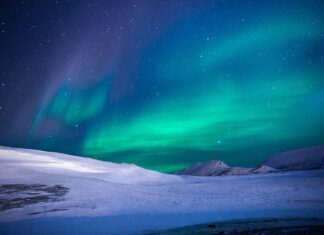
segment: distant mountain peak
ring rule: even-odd
[[[227,165],[223,162],[219,160],[212,160],[205,162],[201,163],[197,163],[184,169],[177,172],[174,174],[181,175],[208,176],[240,175],[255,174],[265,174],[278,171],[300,170],[317,169],[324,168],[324,145],[294,150],[289,151],[277,154],[268,158],[260,165],[252,168],[236,167],[231,167]]]
[[[200,166],[209,167],[211,166],[216,168],[220,167],[221,168],[227,167],[225,168],[230,167],[222,161],[218,160],[211,160],[203,163],[199,163]]]
[[[263,164],[277,169],[284,170],[296,170],[315,169],[324,168],[324,145],[320,145],[322,146],[318,146],[293,150],[280,153],[270,157],[263,162]]]
[[[273,172],[277,171],[277,170],[271,167],[262,165],[253,168],[235,167],[231,167],[224,163],[224,162],[217,160],[213,160],[202,163],[198,163],[184,169],[175,173],[178,175],[184,175],[205,176],[214,176],[235,175],[260,174],[264,174]]]
[[[193,175],[202,176],[207,176],[214,175],[216,171],[217,172],[222,172],[230,167],[223,162],[219,160],[212,160],[202,163],[200,162],[186,168],[180,171],[176,172],[176,174],[181,175],[192,175],[193,172],[195,174]]]

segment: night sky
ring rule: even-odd
[[[196,162],[217,159],[236,166],[253,166],[272,154],[293,149],[324,144],[324,0],[313,0],[195,1],[186,0],[166,1],[88,1],[80,0],[53,1],[20,1],[2,0],[0,4],[0,145],[40,149],[91,157],[108,161],[133,163],[147,168],[168,172],[174,171]]]

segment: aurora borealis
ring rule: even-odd
[[[320,0],[298,1],[257,0],[247,1],[81,1],[5,1],[1,3],[0,122],[0,145],[35,148],[92,157],[108,161],[133,163],[147,168],[168,172],[174,171],[196,162],[217,159],[236,166],[253,166],[272,154],[292,149],[324,144],[324,3]]]

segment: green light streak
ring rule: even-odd
[[[250,137],[265,136],[270,140],[275,139],[293,138],[298,136],[285,129],[285,123],[290,121],[289,112],[300,99],[312,91],[306,84],[300,85],[296,81],[307,81],[307,75],[282,75],[286,79],[275,78],[281,80],[280,86],[273,77],[266,80],[273,81],[266,88],[262,82],[235,87],[235,83],[224,87],[219,84],[213,88],[209,87],[209,93],[202,96],[190,97],[190,99],[182,99],[178,97],[169,98],[159,103],[147,108],[145,112],[132,120],[125,123],[104,123],[91,131],[86,139],[84,147],[84,154],[89,155],[131,150],[151,151],[153,149],[158,150],[172,148],[191,148],[203,150],[214,150],[238,148],[251,143],[244,143],[244,138]],[[242,139],[241,143],[237,143],[237,139]],[[287,76],[292,77],[287,80]]]
[[[107,98],[108,86],[101,86],[94,90],[86,91],[88,90],[75,92],[70,89],[62,88],[57,94],[54,98],[52,103],[49,109],[49,116],[56,118],[62,119],[65,124],[69,125],[85,121],[97,115],[104,106]]]
[[[183,82],[182,87],[175,92],[170,92],[156,100],[146,104],[143,110],[126,120],[117,116],[95,124],[88,132],[84,140],[83,149],[83,154],[101,158],[107,160],[119,153],[124,153],[124,160],[162,171],[171,171],[179,169],[185,165],[185,160],[171,164],[152,164],[148,159],[181,158],[187,151],[212,152],[240,151],[240,149],[254,149],[256,145],[265,146],[270,143],[275,143],[298,140],[304,138],[306,132],[314,136],[320,135],[321,127],[317,129],[307,130],[310,126],[306,123],[300,124],[295,118],[304,111],[299,107],[304,101],[309,99],[318,87],[323,87],[324,70],[320,67],[312,66],[299,71],[294,63],[286,65],[279,59],[284,49],[293,41],[302,42],[314,38],[320,38],[323,30],[306,20],[300,21],[293,19],[271,22],[271,23],[245,30],[233,36],[225,35],[226,37],[201,45],[189,43],[181,45],[182,53],[178,53],[178,47],[162,50],[162,54],[158,56],[154,72],[160,83],[178,85],[179,80]],[[242,55],[252,60],[255,69],[249,71],[246,81],[240,79],[235,66],[224,69],[220,66],[232,61],[234,65]],[[267,52],[269,56],[256,58],[254,53],[259,50]],[[283,72],[272,68],[284,67]],[[317,120],[318,116],[314,115],[308,119]],[[192,47],[186,49],[187,44]]]

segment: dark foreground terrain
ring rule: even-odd
[[[0,187],[0,212],[3,211],[18,208],[22,208],[29,205],[39,203],[45,203],[63,200],[63,196],[70,190],[66,187],[59,185],[50,186],[42,184],[2,184]],[[35,212],[32,214],[36,214],[39,212]]]
[[[320,219],[312,218],[297,218],[295,219],[275,219],[253,220],[232,221],[219,223],[213,223],[198,225],[190,226],[169,230],[162,231],[154,233],[147,233],[150,234],[161,235],[172,234],[176,235],[193,234],[202,234],[225,235],[274,235],[278,234],[291,235],[320,235],[324,234],[324,220]]]

